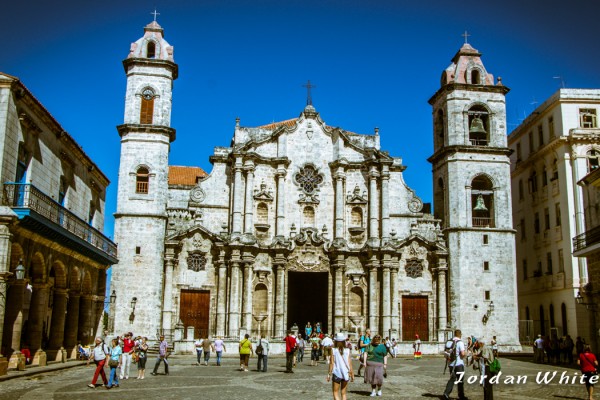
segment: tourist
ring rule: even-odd
[[[332,354],[332,359],[328,369],[327,381],[332,381],[332,386],[333,396],[335,400],[347,400],[347,395],[346,394],[348,382],[354,380],[350,351],[345,344],[346,339],[344,334],[338,333],[335,337],[335,345]]]
[[[137,346],[138,360],[138,375],[137,379],[145,379],[145,369],[147,358],[147,349],[148,351],[147,337],[143,337],[140,341]]]
[[[421,359],[421,342],[420,338],[418,334],[415,334],[415,341],[413,342],[414,360],[418,360]]]
[[[104,368],[106,361],[107,356],[110,352],[107,345],[103,341],[101,337],[96,337],[95,342],[95,346],[92,351],[88,360],[87,365],[89,365],[90,361],[94,361],[96,368],[91,383],[87,386],[91,388],[96,388],[96,384],[99,374],[102,378],[105,387],[108,383],[105,373]]]
[[[586,377],[585,382],[589,400],[592,400],[593,396],[593,390],[594,384],[590,382],[590,378],[597,375],[598,362],[595,356],[591,351],[590,345],[585,345],[583,352],[579,356],[577,362],[581,369],[582,374]]]
[[[297,343],[297,356],[298,362],[302,363],[303,361],[304,351],[305,345],[305,341],[300,333],[298,334]]]
[[[361,376],[361,372],[363,365],[363,355],[366,349],[369,345],[371,341],[371,330],[367,329],[364,335],[363,335],[359,338],[358,347],[357,345],[359,352],[359,358],[361,361],[357,375],[357,376]]]
[[[223,341],[221,336],[218,336],[214,343],[213,347],[215,351],[217,359],[217,366],[221,366],[222,354],[226,349]]]
[[[544,341],[541,334],[538,334],[538,336],[533,345],[534,355],[534,362],[537,363],[543,363],[544,355]]]
[[[202,340],[202,347],[204,354],[204,365],[207,366],[210,358],[211,349],[215,349],[214,348],[211,341],[208,336]]]
[[[320,340],[317,335],[316,333],[313,333],[310,339],[311,353],[311,366],[315,366],[318,365],[318,361],[319,357],[318,352],[319,352]]]
[[[203,349],[202,346],[203,339],[202,338],[198,338],[194,343],[194,345],[197,355],[197,360],[196,364],[197,366],[200,365],[202,356]]]
[[[307,339],[311,337],[313,332],[313,329],[310,322],[307,322],[307,323],[305,327],[305,336]]]
[[[296,335],[293,330],[292,333],[292,337],[294,338],[296,345],[294,349],[293,358],[293,368],[297,367],[296,366],[297,357],[298,349],[298,340]],[[294,324],[295,327],[298,324]]]
[[[248,372],[248,367],[250,355],[254,353],[251,341],[249,339],[249,334],[245,334],[244,339],[241,340],[239,344],[240,364],[240,371]]]
[[[315,326],[315,332],[318,336],[319,335],[322,333],[321,326],[320,322],[317,322]],[[322,337],[319,338],[322,339]]]
[[[113,339],[112,342],[112,348],[111,348],[109,360],[110,374],[108,383],[106,387],[108,389],[115,387],[119,387],[119,376],[117,373],[117,368],[122,366],[122,349],[119,343],[118,339]]]
[[[387,377],[387,348],[381,342],[381,335],[375,335],[363,354],[364,362],[366,366],[365,368],[364,383],[370,384],[372,391],[370,397],[378,396],[382,396],[382,386],[384,377]]]
[[[328,334],[325,334],[325,338],[323,339],[322,344],[324,356],[325,359],[327,364],[330,364],[331,360],[332,350],[333,344],[334,344],[332,339],[330,338]]]
[[[122,365],[120,372],[120,379],[128,379],[129,377],[130,368],[132,360],[132,354],[134,351],[134,342],[132,339],[133,334],[134,333],[131,332],[124,334],[123,345]]]
[[[456,329],[454,333],[454,337],[452,340],[452,347],[445,350],[449,351],[448,359],[449,357],[450,376],[444,392],[443,397],[446,400],[450,399],[449,395],[452,391],[454,386],[458,386],[459,399],[465,399],[464,390],[464,379],[459,381],[459,377],[458,373],[464,373],[465,366],[464,361],[466,353],[465,345],[461,339],[462,335],[461,330]]]
[[[480,338],[477,343],[477,360],[479,363],[482,379],[483,377],[483,384],[484,400],[493,400],[493,388],[494,384],[489,381],[495,376],[496,376],[496,372],[492,372],[490,369],[490,364],[492,364],[496,358],[493,351],[491,347],[485,345],[484,341]]]
[[[494,356],[494,357],[498,357],[498,347],[497,340],[496,336],[493,336],[493,338],[491,342],[492,349]]]
[[[569,365],[573,364],[573,352],[575,344],[574,343],[570,335],[566,335],[565,342],[565,348],[566,358],[565,362],[569,364]]]
[[[163,334],[160,337],[159,352],[152,374],[154,376],[156,376],[161,361],[164,362],[165,375],[169,375],[168,366],[168,356],[167,352],[168,348],[168,344]]]
[[[392,342],[391,346],[392,350],[393,358],[396,358],[398,353],[398,344],[395,338],[392,338]]]
[[[270,344],[268,339],[259,337],[259,342],[256,348],[255,352],[257,355],[258,360],[257,363],[257,371],[262,372],[267,372],[267,368],[268,356],[270,349]]]
[[[287,335],[284,340],[286,344],[286,373],[293,373],[293,358],[294,352],[296,348],[296,340],[292,335],[292,331],[287,331]]]
[[[575,347],[577,356],[577,359],[579,359],[580,354],[583,353],[585,341],[579,336],[576,339]]]

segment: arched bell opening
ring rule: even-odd
[[[494,198],[493,185],[490,179],[487,176],[481,175],[474,178],[471,185],[472,227],[480,227],[491,228],[495,227],[494,220]]]
[[[489,113],[487,109],[481,105],[475,105],[468,110],[468,123],[469,141],[471,145],[480,146],[486,146],[489,144],[490,122]]]

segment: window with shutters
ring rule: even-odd
[[[581,128],[596,128],[597,126],[596,110],[594,109],[579,109],[580,125]]]
[[[145,167],[141,167],[137,170],[136,175],[136,193],[145,194],[149,193],[149,170]]]

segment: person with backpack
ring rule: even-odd
[[[310,339],[311,353],[311,366],[315,366],[318,365],[319,354],[320,340],[316,333],[313,333]]]
[[[239,345],[240,363],[240,371],[248,372],[248,367],[250,355],[254,353],[251,341],[249,339],[249,334],[245,334],[244,339],[241,340]]]
[[[268,339],[259,336],[259,341],[256,347],[255,352],[258,358],[257,365],[257,371],[262,372],[267,372],[267,365],[269,349],[269,343]],[[260,368],[262,364],[262,369]]]
[[[362,361],[364,352],[371,342],[371,330],[367,328],[364,335],[363,335],[359,338],[358,349],[360,353],[359,359],[361,360],[358,371],[357,372],[357,376],[361,377],[361,372],[363,365]]]
[[[443,394],[443,399],[448,400],[451,398],[449,396],[452,391],[454,386],[458,386],[459,400],[466,399],[464,392],[464,381],[462,378],[459,382],[459,377],[458,373],[464,373],[465,368],[464,359],[466,355],[466,350],[465,345],[461,339],[462,333],[460,329],[456,329],[454,332],[454,338],[450,341],[446,343],[446,357],[448,365],[450,369],[450,377],[447,383],[446,388]]]
[[[477,343],[478,350],[477,353],[476,358],[479,362],[480,367],[483,378],[483,384],[484,400],[493,400],[493,385],[490,381],[499,371],[500,365],[498,360],[494,353],[493,348],[485,345],[484,341],[480,338]]]
[[[108,381],[104,370],[104,366],[107,360],[107,356],[110,352],[108,347],[100,337],[96,337],[95,342],[95,346],[91,352],[87,363],[88,366],[91,360],[95,363],[96,367],[92,381],[88,386],[93,389],[96,387],[96,384],[99,374],[102,378],[105,387],[108,383]]]

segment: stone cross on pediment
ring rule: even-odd
[[[347,195],[347,203],[352,204],[367,204],[367,197],[366,192],[360,193],[360,188],[356,185],[352,193]]]
[[[255,194],[253,196],[255,200],[271,202],[274,200],[270,190],[267,190],[267,187],[264,181],[262,181],[260,186],[260,190],[254,190]]]

